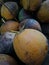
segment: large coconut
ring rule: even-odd
[[[29,65],[41,65],[47,53],[48,49],[48,45],[47,38],[40,32],[36,30],[32,29],[25,29],[24,31],[17,36],[15,36],[13,43],[14,49],[16,54],[20,60]]]

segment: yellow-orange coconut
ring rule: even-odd
[[[48,49],[48,45],[47,38],[40,32],[36,30],[32,29],[26,29],[18,35],[15,36],[13,43],[14,49],[16,54],[20,60],[29,65],[41,65],[41,64],[45,57],[47,53]]]

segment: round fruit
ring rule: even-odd
[[[18,65],[15,59],[8,55],[4,54],[0,54],[0,65]]]
[[[18,17],[19,21],[21,21],[27,18],[31,18],[30,17],[24,9],[22,8],[19,13]]]
[[[3,24],[2,25],[0,29],[1,34],[4,34],[5,32],[13,30],[14,31],[18,30],[19,26],[19,23],[15,21],[8,21]]]
[[[44,59],[47,54],[48,49],[48,45],[47,38],[40,32],[36,30],[32,29],[25,29],[24,31],[17,36],[15,36],[13,43],[14,48],[15,52],[20,60],[29,65],[41,65],[41,63],[42,63]]]
[[[20,0],[21,4],[25,10],[34,11],[39,7],[42,1],[43,0]]]
[[[1,8],[1,16],[8,20],[10,19],[14,19],[12,18],[16,17],[18,10],[18,6],[16,2],[7,2],[3,4]]]
[[[40,10],[39,10],[37,15],[38,19],[42,22],[49,22],[49,0],[45,1],[44,1],[41,6]]]
[[[8,54],[12,54],[12,50],[13,52],[12,47],[13,40],[16,34],[15,32],[6,32],[5,34],[0,36],[0,54],[3,53],[4,55],[4,53]]]
[[[27,19],[23,20],[20,24],[19,28],[21,31],[22,27],[24,29],[29,29],[27,28],[31,29],[35,29],[41,31],[41,29],[40,25],[36,20],[32,19]]]

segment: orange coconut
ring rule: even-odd
[[[14,49],[16,54],[20,60],[29,65],[41,65],[41,64],[45,57],[47,53],[48,49],[48,45],[47,38],[40,32],[36,30],[32,29],[25,29],[24,31],[19,34],[20,35],[15,36],[13,43]]]

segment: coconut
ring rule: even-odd
[[[3,4],[1,8],[1,16],[7,20],[12,19],[13,19],[17,16],[18,10],[18,6],[16,2],[7,2]]]
[[[47,22],[45,23],[49,22],[49,0],[47,0],[42,3],[40,8],[37,14],[37,16],[41,23],[42,22]]]
[[[20,0],[20,2],[22,6],[25,10],[32,11],[36,11],[39,7],[41,4],[42,0]]]
[[[7,21],[1,25],[0,30],[1,34],[5,34],[4,33],[12,30],[14,31],[17,31],[19,27],[19,23],[17,21],[9,20],[11,21]]]
[[[48,42],[46,41],[48,41],[46,37],[44,36],[46,35],[44,35],[40,32],[36,30],[32,29],[26,29],[22,31],[19,35],[15,36],[13,43],[14,50],[19,59],[23,62],[29,65],[41,65],[47,54],[48,50]]]

